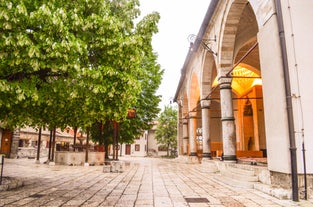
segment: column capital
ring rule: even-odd
[[[200,102],[202,110],[203,109],[209,109],[210,108],[211,100],[201,100]]]
[[[220,90],[225,89],[231,89],[231,87],[232,77],[222,76],[221,75],[218,79],[219,87],[220,85]]]
[[[197,116],[197,112],[189,112],[189,119],[196,118]]]
[[[183,118],[182,120],[182,124],[185,125],[189,124],[188,123],[188,119],[187,118]]]

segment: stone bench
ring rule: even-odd
[[[85,161],[86,152],[79,152],[61,151],[56,151],[55,154],[55,162],[56,164],[65,165],[74,165],[72,166],[80,165],[84,165]],[[88,163],[92,165],[102,165],[104,162],[104,156],[105,156],[104,152],[88,152]]]
[[[124,172],[125,170],[125,162],[123,161],[105,161],[103,168],[103,172],[107,173],[110,172]]]

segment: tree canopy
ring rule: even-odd
[[[152,126],[155,119],[160,111],[161,110],[157,107],[162,97],[155,95],[158,88],[161,82],[163,71],[164,70],[160,70],[160,66],[156,62],[156,55],[152,53],[146,55],[143,62],[143,68],[146,68],[145,74],[137,78],[142,83],[142,90],[139,95],[135,105],[136,113],[136,119],[128,119],[122,122],[121,123],[121,127],[119,141],[123,143],[132,143],[133,139],[137,137],[142,134],[144,130],[149,130]]]
[[[177,110],[171,106],[165,106],[164,110],[161,113],[158,119],[158,123],[156,131],[156,138],[158,143],[163,145],[167,147],[167,152],[169,152],[169,149],[176,149],[177,147]]]
[[[144,17],[135,25],[134,21],[140,15],[139,0],[78,0],[74,1],[66,0],[1,0],[0,6],[0,122],[7,127],[13,127],[26,125],[37,126],[61,127],[72,126],[90,126],[96,121],[117,120],[125,120],[128,108],[146,106],[141,115],[142,108],[137,109],[140,119],[146,121],[156,116],[159,97],[154,94],[160,82],[162,74],[160,67],[156,62],[156,54],[153,54],[151,43],[153,34],[158,31],[157,24],[160,17],[158,13],[152,13]],[[144,98],[149,96],[149,100]]]

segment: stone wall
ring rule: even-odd
[[[55,162],[56,164],[65,165],[84,165],[86,153],[84,152],[74,152],[60,151],[62,152],[57,151],[56,153],[55,151]],[[104,162],[104,152],[88,152],[88,163],[94,165],[102,165]]]
[[[271,171],[270,173],[271,175],[271,182],[273,186],[282,188],[287,189],[291,189],[292,187],[292,181],[291,174],[282,173],[278,172]],[[305,177],[307,177],[307,188],[308,198],[313,198],[313,175],[311,174],[309,174]],[[304,193],[305,189],[304,184],[304,175],[302,174],[298,174],[298,182],[299,188],[300,198],[304,199]]]

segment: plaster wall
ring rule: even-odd
[[[260,56],[261,69],[263,84],[263,94],[265,118],[267,144],[268,166],[269,170],[286,173],[290,173],[290,162],[289,145],[288,126],[286,110],[286,106],[284,84],[282,62],[276,17],[273,15],[259,31],[258,36]]]
[[[143,157],[147,155],[147,149],[146,151],[147,143],[147,139],[145,138],[145,134],[143,134],[139,139],[135,139],[134,141],[135,142],[131,144],[130,151],[130,156],[137,157]],[[126,150],[126,144],[122,144],[119,152],[119,156],[125,156]],[[139,145],[139,149],[137,152],[136,149],[136,145]]]
[[[158,156],[158,145],[157,141],[155,137],[156,136],[155,131],[156,130],[149,130],[148,136],[147,140],[148,138],[148,154],[149,152],[148,156]]]
[[[222,128],[220,118],[220,116],[214,116],[216,117],[212,117],[210,121],[210,136],[211,142],[222,142]]]
[[[313,128],[311,127],[313,122],[313,110],[312,106],[313,100],[312,74],[313,57],[312,59],[313,43],[312,38],[313,28],[312,23],[313,15],[312,11],[313,5],[313,1],[307,0],[301,1],[292,0],[288,1],[281,1],[282,5],[284,26],[285,28],[285,34],[291,83],[291,92],[293,96],[293,105],[294,119],[297,153],[298,172],[303,173],[302,142],[302,135],[304,139],[307,161],[310,156],[313,157]],[[313,173],[313,162],[307,162],[307,173]]]

